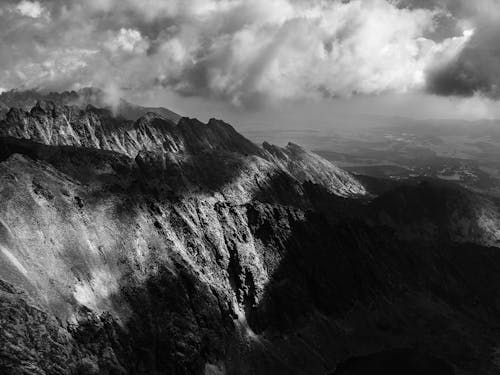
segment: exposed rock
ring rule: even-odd
[[[149,113],[136,121],[119,120],[104,109],[70,107],[41,101],[29,111],[11,109],[0,125],[0,227],[0,371],[7,374],[322,374],[342,369],[348,358],[369,356],[390,348],[426,347],[426,357],[408,357],[422,366],[435,356],[452,365],[461,374],[498,374],[498,359],[500,292],[500,255],[497,248],[484,247],[487,232],[495,239],[496,225],[477,226],[478,230],[455,230],[454,216],[475,219],[470,213],[487,209],[497,215],[492,201],[451,189],[441,192],[430,184],[391,192],[373,200],[354,177],[295,145],[280,148],[266,144],[260,149],[222,121],[212,120],[207,124],[184,118],[178,124]],[[429,237],[422,228],[428,221],[443,235]],[[468,215],[454,214],[464,201]],[[414,204],[414,196],[427,198]]]
[[[295,147],[292,154],[285,159],[278,157],[276,153],[270,152],[271,147],[266,144],[263,150],[236,132],[230,125],[219,120],[211,119],[206,125],[194,119],[182,118],[177,125],[150,113],[135,122],[124,121],[112,117],[108,111],[92,108],[84,111],[74,107],[60,106],[50,102],[39,102],[29,113],[16,109],[11,109],[5,121],[0,122],[0,135],[29,140],[47,145],[84,147],[119,153],[136,159],[138,166],[145,172],[159,177],[176,173],[178,182],[192,189],[196,187],[217,192],[231,181],[237,191],[235,195],[245,196],[257,189],[262,190],[272,176],[283,173],[299,193],[301,183],[308,181],[321,185],[336,195],[345,196],[364,196],[366,192],[362,185],[348,173],[337,168],[318,156]],[[34,144],[33,148],[41,149]]]
[[[319,156],[315,154],[308,152],[296,144],[290,143],[284,148],[264,143],[263,147],[271,155],[271,159],[283,168],[283,170],[288,171],[301,182],[310,181],[327,188],[328,190],[337,192],[337,195],[349,197],[366,195],[366,190],[363,185],[353,178],[351,174],[338,168]]]
[[[6,113],[5,108],[20,108],[26,111],[30,111],[35,106],[37,102],[44,101],[48,101],[56,103],[60,105],[76,106],[82,109],[86,108],[90,105],[94,107],[111,109],[115,115],[125,119],[134,121],[150,112],[176,123],[180,120],[181,116],[165,108],[157,107],[144,107],[132,104],[122,99],[115,103],[111,102],[104,91],[94,88],[85,88],[77,91],[67,91],[60,93],[56,92],[44,93],[35,90],[27,91],[23,91],[11,90],[0,94],[0,119],[2,112]]]

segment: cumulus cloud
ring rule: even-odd
[[[500,0],[478,0],[474,1],[458,0],[427,0],[427,8],[440,7],[453,15],[458,24],[475,28],[475,32],[470,41],[456,56],[447,63],[432,67],[428,71],[427,88],[431,93],[447,96],[460,96],[477,98],[485,96],[496,99],[500,98],[500,46],[497,41],[500,33]]]
[[[440,72],[458,59],[476,37],[472,14],[478,10],[460,8],[455,16],[446,3],[435,4],[431,1],[424,7],[393,0],[166,0],[114,0],[64,1],[60,0],[30,1],[24,0],[16,5],[17,15],[10,12],[0,12],[0,49],[0,87],[33,87],[54,89],[77,88],[89,85],[144,92],[159,87],[187,96],[202,96],[229,101],[235,105],[250,107],[278,101],[306,98],[363,95],[429,89],[439,92],[431,86]],[[50,13],[51,22],[26,22],[25,16],[37,18]],[[453,25],[444,32],[440,29],[443,18]],[[1,9],[12,6],[10,2]]]
[[[148,47],[148,43],[143,38],[141,34],[138,30],[121,28],[117,35],[111,38],[106,45],[112,52],[122,51],[130,53],[144,53]]]
[[[17,5],[16,9],[21,15],[33,18],[37,18],[41,17],[44,11],[44,10],[39,1],[33,1],[23,0]]]

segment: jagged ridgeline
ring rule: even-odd
[[[52,94],[13,92],[0,96],[2,117],[0,129],[0,373],[13,374],[493,374],[498,373],[500,332],[494,328],[500,326],[500,272],[498,202],[451,185],[430,181],[389,188],[379,197],[352,175],[294,144],[256,146],[223,121],[211,120],[205,124],[194,119],[182,118],[167,110],[134,107],[134,116],[104,108],[89,92]]]
[[[149,112],[155,113],[174,122],[178,122],[181,116],[165,108],[159,107],[144,107],[132,104],[122,99],[117,98],[113,98],[105,92],[99,89],[89,87],[76,91],[55,92],[43,93],[35,90],[25,91],[14,90],[3,92],[0,96],[0,119],[8,112],[10,108],[18,108],[28,111],[35,106],[37,102],[48,101],[58,105],[75,106],[85,109],[87,106],[110,109],[115,115],[130,120],[136,120],[140,117]]]

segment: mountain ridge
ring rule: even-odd
[[[195,119],[183,118],[176,124],[153,113],[148,113],[134,122],[114,118],[109,111],[90,108],[83,110],[76,107],[58,105],[51,102],[39,102],[28,112],[18,109],[11,109],[0,123],[0,136],[25,139],[52,146],[70,146],[92,148],[117,152],[139,161],[166,167],[189,159],[194,160],[202,153],[209,153],[216,156],[226,152],[226,160],[241,164],[245,164],[250,168],[279,170],[301,183],[309,180],[323,184],[329,181],[328,190],[343,196],[365,195],[366,191],[351,175],[335,167],[323,159],[295,146],[295,153],[292,158],[285,156],[289,149],[272,148],[265,144],[262,149],[241,135],[230,125],[220,120],[212,119],[205,124]],[[281,153],[275,152],[283,149]]]
[[[479,231],[457,230],[452,218],[464,207],[463,217],[474,224],[485,207],[495,211],[494,202],[466,190],[427,184],[388,188],[376,197],[356,178],[297,145],[259,147],[242,136],[230,125],[214,118],[206,124],[184,117],[177,124],[151,112],[134,121],[117,118],[109,110],[95,107],[80,108],[42,101],[28,111],[13,109],[0,123],[0,325],[0,372],[8,374],[201,374],[205,375],[298,374],[323,375],[358,365],[356,375],[368,375],[373,358],[387,360],[388,353],[408,353],[400,364],[409,373],[413,358],[459,374],[497,374],[499,332],[492,328],[500,326],[500,256],[493,240],[496,226],[480,226]],[[427,234],[427,226],[437,229]]]
[[[88,87],[75,91],[53,92],[45,92],[34,90],[14,90],[6,91],[0,94],[0,118],[6,114],[10,108],[19,108],[29,112],[39,102],[47,101],[60,105],[75,106],[84,109],[89,105],[99,108],[105,108],[111,111],[113,115],[119,116],[125,119],[134,121],[149,112],[155,113],[160,116],[175,122],[179,121],[181,116],[174,112],[162,107],[145,107],[133,104],[121,98],[112,98],[104,91],[100,89],[92,87]]]

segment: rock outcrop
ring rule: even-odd
[[[107,108],[113,111],[114,115],[121,117],[125,119],[134,121],[149,112],[154,113],[175,123],[179,121],[181,116],[174,112],[162,107],[143,107],[128,102],[122,99],[112,98],[102,90],[88,87],[77,91],[53,92],[44,93],[35,90],[25,91],[12,90],[4,92],[0,94],[0,119],[6,114],[9,108],[19,108],[29,112],[39,101],[49,101],[61,106],[76,106],[84,110],[88,105],[99,108]]]
[[[0,128],[0,373],[12,374],[326,374],[353,359],[396,348],[424,348],[423,358],[433,358],[462,374],[494,374],[499,370],[497,349],[500,300],[500,253],[474,236],[468,238],[409,236],[400,235],[405,222],[401,204],[389,194],[373,199],[357,179],[297,145],[258,147],[237,133],[230,125],[215,119],[206,124],[185,117],[177,123],[150,113],[133,122],[117,118],[106,110],[40,102],[30,110],[10,109]],[[420,203],[423,212],[436,204],[432,201]],[[435,220],[435,225],[444,230],[444,220]]]

